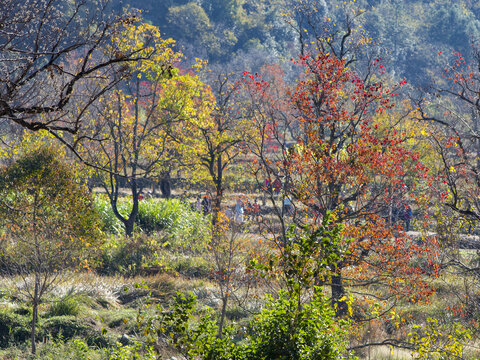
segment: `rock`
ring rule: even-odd
[[[123,334],[118,340],[118,342],[125,346],[126,345],[127,345],[131,342],[130,338],[127,334]]]

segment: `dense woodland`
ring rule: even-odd
[[[478,359],[480,355],[480,22],[480,6],[475,1],[307,0],[139,0],[132,2],[73,0],[1,0],[0,27],[0,357],[4,359],[213,359],[217,360],[440,359]]]

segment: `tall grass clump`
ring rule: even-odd
[[[126,238],[119,236],[125,233],[123,227],[114,214],[107,198],[99,195],[96,199],[96,207],[102,218],[102,229],[107,234],[101,257],[101,264],[97,270],[105,274],[113,274],[118,273],[131,276],[139,274],[144,270],[153,267],[176,270],[178,263],[172,259],[184,259],[179,269],[184,270],[185,264],[195,263],[189,271],[195,274],[205,273],[204,264],[197,264],[197,258],[207,249],[210,232],[210,218],[191,209],[187,203],[174,199],[145,199],[139,202],[139,210],[136,221],[134,237]],[[128,211],[129,205],[127,197],[118,203],[121,211]]]
[[[200,251],[204,249],[208,240],[210,220],[202,214],[192,210],[188,204],[175,199],[143,199],[139,205],[139,210],[136,221],[136,231],[142,232],[151,235],[151,234],[161,232],[164,240],[177,246],[193,251]],[[100,215],[102,220],[102,230],[113,235],[120,235],[124,233],[123,225],[114,214],[109,201],[107,197],[98,194],[95,199],[95,207]],[[131,206],[127,197],[125,199],[118,202],[118,206],[120,214],[127,214]]]
[[[181,247],[195,252],[204,250],[207,244],[210,229],[209,228],[210,221],[200,213],[192,210],[188,204],[175,199],[164,199],[160,200],[154,199],[142,201],[139,206],[139,212],[137,218],[137,226],[145,233],[150,234],[157,232],[162,231],[166,241],[177,247]]]
[[[115,215],[112,209],[111,204],[107,196],[98,194],[95,197],[94,206],[101,219],[101,229],[103,232],[112,234],[116,235],[120,235],[124,233],[124,227],[122,223]],[[119,201],[118,206],[119,212],[123,215],[127,216],[130,207],[127,201]]]

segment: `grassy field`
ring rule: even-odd
[[[137,234],[132,238],[125,238],[121,233],[121,226],[109,211],[108,202],[99,196],[96,205],[102,215],[105,240],[90,268],[69,272],[62,275],[44,298],[40,307],[37,331],[39,343],[36,359],[95,359],[112,358],[110,352],[116,351],[143,339],[141,323],[153,309],[146,304],[154,304],[167,308],[178,293],[194,293],[201,306],[210,308],[219,314],[222,296],[216,272],[215,258],[208,240],[209,236],[207,224],[210,220],[192,210],[188,204],[194,197],[185,203],[155,199],[143,201],[137,227]],[[361,320],[353,326],[349,335],[351,344],[378,343],[378,345],[359,349],[356,354],[362,359],[412,359],[412,350],[380,345],[385,338],[407,341],[413,332],[421,333],[430,319],[438,319],[437,337],[429,340],[439,346],[448,342],[449,336],[455,336],[461,327],[470,329],[471,340],[461,346],[463,359],[477,359],[480,353],[477,348],[475,328],[470,320],[477,315],[473,307],[467,315],[454,309],[462,304],[474,289],[475,283],[467,283],[455,267],[447,267],[429,281],[436,292],[429,301],[397,301],[395,310],[398,315],[398,323],[386,321],[384,316],[374,321],[362,321],[368,316],[375,317],[374,307],[362,303],[362,297],[353,293],[354,303],[352,317]],[[34,359],[29,354],[31,310],[28,299],[25,295],[23,277],[3,277],[0,287],[0,359]],[[251,318],[258,314],[264,303],[263,294],[277,292],[280,286],[276,278],[259,278],[255,281],[237,285],[226,309],[227,323],[247,327]],[[241,228],[241,237],[249,240],[245,253],[266,251],[267,236],[258,235],[258,224],[251,216]],[[174,349],[165,345],[156,351],[166,359],[178,355]],[[461,250],[461,258],[475,259],[477,254],[474,250]],[[228,194],[225,203],[231,207],[240,194]],[[263,220],[273,222],[273,218],[266,210]],[[245,271],[245,261],[237,270]]]

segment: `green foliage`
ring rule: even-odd
[[[123,346],[118,343],[116,348],[107,349],[106,354],[106,359],[111,360],[156,360],[158,359],[155,353],[151,347],[146,347],[141,344],[137,342],[135,345]]]
[[[101,229],[103,232],[118,235],[123,234],[124,231],[122,222],[114,215],[110,202],[106,196],[96,195],[94,199],[94,205],[96,210],[100,217],[101,221]],[[119,212],[123,215],[127,216],[128,212],[128,202],[120,202],[118,205]]]
[[[169,8],[167,18],[172,27],[173,33],[176,38],[182,37],[182,36],[191,41],[198,37],[203,38],[207,35],[207,31],[211,31],[211,26],[209,18],[203,8],[194,2],[191,2],[185,5],[175,6]]]
[[[107,241],[103,251],[100,265],[98,271],[103,274],[122,274],[132,276],[139,274],[144,267],[151,265],[158,265],[159,261],[159,251],[161,246],[156,238],[147,236],[143,234],[137,234],[128,238],[121,237],[111,238]]]
[[[97,246],[101,239],[99,231],[99,219],[93,207],[93,201],[86,188],[75,182],[73,174],[67,164],[57,159],[56,153],[49,148],[41,148],[35,152],[24,155],[19,160],[2,170],[0,176],[0,194],[3,200],[0,206],[2,221],[8,235],[3,248],[3,265],[15,271],[21,268],[30,271],[36,263],[36,272],[56,271],[72,265],[78,265]]]
[[[262,271],[268,274],[282,274],[287,286],[288,291],[292,294],[299,296],[304,292],[309,290],[317,283],[325,280],[334,272],[337,265],[346,253],[348,246],[348,240],[341,237],[342,225],[335,223],[335,218],[329,211],[323,218],[321,223],[315,230],[307,226],[302,228],[298,227],[293,224],[289,226],[283,246],[282,252],[280,257],[273,256],[266,264],[260,262],[255,259],[250,262],[250,268]]]
[[[166,311],[159,307],[154,317],[145,317],[142,323],[143,329],[152,345],[165,341],[175,348],[187,359],[225,360],[230,359],[244,360],[265,359],[301,360],[355,359],[346,349],[347,339],[348,321],[335,319],[335,313],[328,303],[328,299],[320,295],[316,296],[309,302],[299,307],[299,298],[290,296],[285,292],[281,292],[278,300],[268,295],[265,309],[248,325],[248,333],[234,326],[226,329],[221,338],[217,336],[218,325],[210,309],[200,311],[196,304],[195,296],[179,294],[174,304]],[[316,293],[321,294],[320,288]]]
[[[173,259],[167,263],[165,265],[173,269],[177,272],[185,276],[190,277],[204,278],[208,277],[211,273],[212,269],[212,264],[202,256],[184,256],[180,255],[175,259]]]
[[[470,340],[471,336],[470,332],[461,325],[457,323],[442,324],[436,319],[428,318],[425,326],[414,325],[411,333],[408,334],[409,339],[416,349],[414,353],[417,359],[455,359],[461,357],[465,344]]]
[[[36,360],[61,360],[65,359],[72,360],[87,360],[100,359],[100,354],[90,348],[86,342],[81,339],[73,339],[69,341],[64,341],[61,337],[56,339],[50,338],[44,345],[40,347],[38,353],[35,357]]]
[[[99,331],[95,329],[92,325],[78,319],[74,316],[55,316],[45,320],[41,323],[41,327],[44,333],[44,334],[56,339],[58,338],[68,340],[78,337],[84,338],[89,346],[106,347],[112,344],[111,340]]]
[[[78,316],[80,309],[80,305],[76,298],[71,296],[67,296],[57,301],[52,303],[49,310],[47,315],[51,317],[58,316]]]
[[[166,310],[158,305],[154,313],[146,312],[140,319],[140,326],[154,348],[165,341],[175,348],[187,359],[249,359],[273,359],[296,360],[354,358],[346,349],[349,321],[337,318],[330,302],[323,294],[323,289],[314,286],[314,282],[330,268],[334,269],[337,262],[341,260],[343,249],[340,235],[341,227],[336,225],[332,216],[327,213],[322,224],[315,230],[305,228],[301,230],[291,225],[279,262],[283,268],[288,286],[286,291],[280,291],[278,298],[266,295],[266,305],[260,314],[251,321],[246,332],[239,327],[226,327],[219,338],[218,333],[218,324],[211,309],[201,309],[197,306],[195,296],[179,294],[170,308]],[[253,264],[255,268],[271,272],[275,271],[273,261],[268,265],[261,265],[257,262]]]
[[[79,320],[74,316],[54,316],[46,319],[42,322],[42,326],[46,333],[56,338],[60,336],[65,339],[70,339],[76,336],[82,336],[86,335],[91,331],[91,327]]]
[[[210,221],[200,213],[192,210],[186,203],[175,200],[162,200],[150,199],[141,201],[139,205],[139,211],[136,221],[137,230],[142,231],[131,238],[111,237],[105,242],[99,272],[106,274],[119,273],[129,275],[136,275],[146,268],[159,266],[166,269],[172,269],[190,276],[205,275],[210,271],[210,266],[196,256],[205,251],[208,245],[210,232]],[[101,217],[103,231],[116,235],[122,234],[122,224],[114,215],[108,200],[102,196],[97,196],[95,200],[96,208]],[[119,211],[129,212],[128,201],[119,201]],[[172,258],[171,254],[166,255],[167,251],[176,252],[178,256]],[[153,236],[154,232],[162,236]]]
[[[200,251],[204,249],[209,237],[209,220],[205,218],[202,214],[192,210],[186,203],[173,199],[160,200],[154,199],[144,199],[139,204],[139,208],[136,223],[137,229],[145,233],[150,234],[155,232],[164,231],[165,241],[172,242],[186,250],[195,251]],[[123,225],[114,215],[109,202],[106,197],[98,195],[95,199],[95,206],[101,217],[102,225],[102,230],[112,234],[119,235],[123,233]],[[125,201],[118,201],[118,207],[121,214],[127,214],[130,210],[131,205],[126,198]]]
[[[315,360],[321,360],[345,358],[355,358],[346,351],[348,322],[344,320],[336,320],[334,311],[330,305],[329,300],[321,294],[321,289],[317,289],[317,295],[309,302],[300,307],[298,305],[300,300],[296,297],[292,297],[282,291],[278,299],[268,298],[268,303],[261,313],[253,322],[250,329],[254,359]]]
[[[199,250],[203,250],[209,235],[209,221],[202,214],[192,210],[187,203],[173,199],[169,199],[160,201],[152,199],[153,200],[142,201],[139,206],[139,212],[137,218],[137,224],[142,231],[149,233],[154,231],[165,230],[169,239],[174,239],[176,246],[180,245],[184,248],[192,251]]]
[[[88,346],[84,340],[76,338],[68,341],[66,341],[61,338],[54,339],[50,335],[43,343],[39,345],[37,353],[34,355],[27,355],[24,346],[11,347],[0,353],[0,358],[7,360],[86,360],[98,360],[103,359],[102,355],[103,351]]]
[[[5,348],[13,344],[21,343],[26,341],[30,336],[30,325],[28,319],[18,314],[15,314],[6,310],[2,310],[0,313],[0,347]]]

